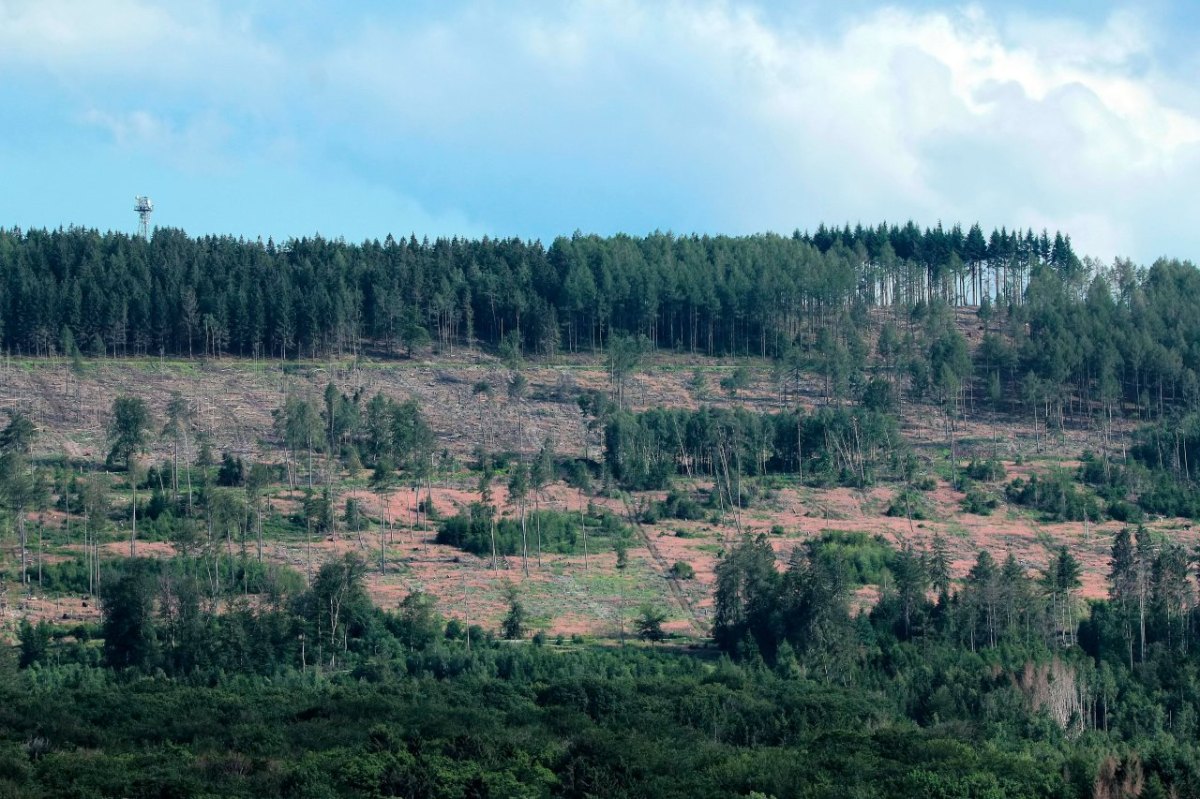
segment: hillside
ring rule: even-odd
[[[888,479],[857,486],[804,485],[802,480],[765,477],[762,495],[736,519],[712,509],[698,519],[649,519],[644,511],[667,496],[666,490],[628,490],[605,497],[555,480],[540,492],[539,509],[575,512],[591,503],[635,523],[626,566],[616,570],[613,549],[592,552],[585,569],[582,553],[549,555],[526,576],[518,556],[502,558],[500,564],[435,541],[437,524],[420,518],[411,485],[373,492],[368,485],[369,470],[341,470],[337,483],[339,503],[352,496],[373,522],[357,532],[338,528],[312,541],[292,533],[266,541],[265,558],[306,572],[344,551],[377,561],[381,536],[392,542],[389,569],[367,574],[368,589],[376,603],[388,608],[418,589],[437,597],[443,613],[491,628],[499,624],[511,585],[519,588],[537,627],[552,634],[618,636],[641,605],[653,604],[668,613],[667,630],[690,637],[710,634],[715,564],[742,533],[768,533],[782,563],[799,543],[831,533],[880,535],[893,544],[928,551],[937,537],[945,542],[954,579],[964,578],[981,548],[1002,560],[1010,551],[1031,574],[1041,571],[1060,545],[1068,545],[1083,565],[1081,597],[1104,598],[1112,537],[1124,524],[1113,519],[1061,520],[1005,500],[1004,484],[1059,467],[1076,469],[1082,452],[1105,450],[1105,430],[1076,422],[1046,436],[1022,410],[966,412],[952,424],[957,461],[998,459],[1004,472],[983,487],[1000,502],[987,516],[963,510],[966,486],[952,487],[948,441],[951,421],[940,403],[918,402],[899,408],[900,433],[913,449],[925,487],[919,520],[886,514],[904,484]],[[330,383],[346,396],[415,399],[431,426],[440,465],[427,491],[441,517],[453,515],[479,498],[475,472],[480,449],[532,458],[547,439],[560,457],[602,460],[603,430],[591,429],[576,400],[583,392],[611,389],[610,363],[595,355],[526,362],[518,370],[528,385],[519,400],[505,390],[513,371],[494,355],[463,349],[400,360],[363,359],[288,362],[240,360],[90,359],[74,366],[61,359],[8,359],[0,368],[0,407],[23,410],[40,428],[35,455],[49,463],[61,456],[85,470],[103,461],[111,406],[118,395],[144,398],[153,420],[144,461],[149,464],[170,460],[173,439],[160,434],[173,393],[185,397],[193,408],[195,432],[218,456],[226,452],[247,462],[280,463],[285,455],[271,415],[290,396],[319,398]],[[756,359],[716,359],[660,353],[645,356],[622,388],[628,410],[720,408],[771,414],[783,407],[812,411],[851,400],[827,396],[822,375],[801,371],[789,377],[785,404],[772,362]],[[33,590],[29,597],[10,579],[9,631],[20,617],[96,619],[97,603]],[[1198,543],[1188,519],[1153,516],[1147,528],[1191,549]],[[117,492],[114,526],[103,549],[112,558],[129,552],[120,530],[128,527],[128,490]],[[982,334],[975,311],[962,309],[955,326],[977,357]],[[673,485],[697,498],[713,495],[713,477],[680,475]],[[281,521],[294,510],[299,494],[280,483],[269,492]],[[43,552],[47,564],[69,557],[81,547],[60,534]],[[170,555],[171,534],[151,533],[138,554]],[[1128,419],[1110,431],[1110,451],[1124,450],[1136,425]],[[502,480],[491,490],[501,515],[516,517]],[[745,383],[733,396],[719,385],[740,369]],[[681,560],[695,569],[692,579],[673,578],[670,567]],[[48,527],[65,524],[60,513],[30,515]],[[878,585],[859,590],[861,603],[873,602]],[[5,550],[10,566],[18,560],[12,545]]]
[[[0,580],[0,727],[0,789],[36,786],[34,795],[791,796],[810,785],[814,796],[1190,796],[1200,791],[1196,667],[1200,422],[1200,274],[1189,262],[1161,261],[1146,269],[1077,260],[1066,237],[886,226],[779,238],[573,237],[542,246],[510,241],[262,244],[161,233],[149,241],[79,231],[0,233]]]

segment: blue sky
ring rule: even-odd
[[[745,232],[811,229],[821,222],[938,221],[1060,229],[1071,233],[1081,253],[1148,262],[1159,256],[1200,257],[1200,107],[1197,3],[939,3],[832,3],[717,0],[350,3],[285,2],[0,0],[0,226],[136,229],[133,195],[148,193],[156,202],[155,223],[203,233],[285,238],[319,233],[355,241],[392,234],[551,237],[572,232]]]

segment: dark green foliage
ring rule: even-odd
[[[255,595],[266,595],[292,591],[302,584],[302,576],[286,565],[270,564],[221,554],[204,561],[202,568],[227,577],[218,592],[218,596]],[[125,558],[103,560],[101,571],[101,585],[121,580],[135,568],[144,572],[154,580],[182,579],[195,572],[198,565],[195,561],[182,557],[167,559],[136,560]],[[44,564],[42,568],[43,590],[52,594],[65,593],[82,594],[88,591],[87,565],[82,557]],[[36,566],[29,566],[30,579],[37,579]]]
[[[457,637],[457,633],[453,634],[436,611],[436,597],[418,591],[409,594],[401,602],[395,615],[388,617],[390,630],[402,644],[411,649],[422,650],[433,645],[441,635],[453,639]],[[457,626],[458,620],[452,620]]]
[[[247,471],[245,464],[240,457],[236,457],[226,451],[223,455],[217,476],[217,485],[225,487],[240,487],[245,484]]]
[[[853,586],[878,585],[887,582],[886,573],[894,555],[894,548],[881,537],[862,532],[825,531],[818,538],[807,543],[812,557],[833,563],[844,572],[846,578]]]
[[[108,441],[111,447],[105,462],[111,466],[128,466],[132,456],[143,451],[147,445],[151,422],[148,406],[142,398],[131,396],[119,396],[113,402],[108,431]]]
[[[1005,468],[998,458],[983,459],[972,459],[963,471],[967,477],[973,480],[984,482],[995,482],[1003,479],[1006,475]]]
[[[910,488],[919,492],[929,492],[937,489],[937,480],[933,475],[927,474],[913,475],[910,484]]]
[[[49,502],[48,489],[40,472],[32,468],[27,456],[24,452],[8,451],[0,454],[0,507],[5,507],[14,513],[18,528],[25,523],[24,513]]]
[[[366,570],[365,564],[355,556],[348,554],[341,559],[326,563],[321,567],[307,592],[299,598],[297,606],[300,613],[314,629],[313,639],[321,650],[328,652],[331,660],[337,657],[338,651],[347,649],[349,638],[362,639],[373,616],[373,608],[364,586]]]
[[[638,369],[646,353],[650,350],[652,345],[647,337],[641,334],[631,335],[620,332],[610,338],[606,363],[618,406],[623,407],[625,400],[625,389],[628,378]]]
[[[428,595],[412,593],[392,613],[370,606],[364,564],[351,557],[323,565],[310,582],[210,548],[180,560],[112,562],[101,569],[103,628],[22,625],[12,656],[0,658],[0,796],[562,796],[1051,797],[1200,795],[1200,667],[1191,553],[1141,530],[1119,532],[1112,546],[1111,599],[1082,604],[1079,560],[1064,546],[1029,565],[1001,552],[980,552],[965,578],[952,582],[945,541],[925,551],[857,533],[822,533],[777,565],[778,537],[738,541],[718,566],[714,635],[726,659],[697,643],[699,656],[569,645],[496,644],[493,631],[440,615]],[[924,395],[955,417],[979,405],[1028,413],[1040,436],[1087,425],[1098,431],[1128,413],[1147,422],[1125,461],[1108,452],[1084,457],[1078,476],[1059,469],[1009,485],[1009,499],[1057,519],[1139,518],[1142,513],[1197,515],[1199,283],[1191,265],[1163,261],[1141,274],[1118,262],[1108,283],[1091,277],[1061,236],[906,226],[739,238],[576,236],[548,247],[512,240],[363,243],[298,240],[286,248],[162,232],[149,242],[82,231],[0,233],[0,344],[10,352],[60,352],[126,355],[159,346],[174,354],[315,357],[349,347],[380,355],[474,339],[498,349],[510,367],[556,348],[603,351],[614,383],[578,401],[590,431],[604,430],[604,465],[574,459],[563,466],[572,485],[664,489],[681,473],[713,482],[708,502],[716,515],[743,509],[762,487],[795,482],[860,486],[905,480],[889,512],[917,520],[927,513],[922,480],[890,414]],[[313,477],[327,464],[372,467],[374,488],[420,484],[436,466],[432,435],[417,403],[344,394],[331,384],[321,397],[289,397],[276,419],[292,483],[303,470],[311,488],[297,521],[304,534],[332,529],[338,508]],[[828,403],[814,412],[759,414],[732,408],[624,413],[625,384],[655,347],[775,357],[781,408],[792,407],[803,369],[819,371]],[[202,543],[208,516],[217,545],[226,527],[245,530],[249,497],[269,482],[228,454],[217,469],[192,472],[199,490],[182,499],[175,459],[147,474],[139,533]],[[594,544],[623,554],[630,531],[611,514],[534,513],[547,551],[578,552],[581,522]],[[440,525],[439,540],[488,556],[494,520],[497,548],[511,556],[522,551],[520,520],[497,518],[486,500]],[[36,506],[25,425],[1,433],[3,499],[9,511]],[[60,502],[101,527],[109,521],[101,476],[81,483],[62,473]],[[504,471],[514,497],[533,496],[552,474],[553,452],[530,469],[510,454],[483,466]],[[43,566],[44,591],[86,591],[94,575],[82,559]],[[985,338],[972,363],[949,305],[977,301]],[[697,518],[697,498],[673,491],[647,511],[653,518]],[[529,619],[514,593],[500,633],[515,640],[529,635]],[[1005,478],[996,461],[973,461],[954,478],[990,484]],[[899,305],[878,334],[878,362],[868,362],[874,303]],[[664,614],[651,606],[633,621],[644,641],[660,639]],[[116,436],[111,461],[125,464],[145,443]],[[995,498],[966,481],[968,509],[989,510]],[[748,368],[735,362],[721,388],[736,395]],[[851,597],[864,584],[879,590],[868,614]],[[359,507],[345,502],[347,528],[360,527]],[[196,440],[182,421],[165,436]],[[680,561],[671,574],[688,580],[695,571]]]
[[[654,344],[696,352],[766,354],[786,348],[785,331],[862,315],[868,304],[886,301],[907,304],[940,294],[958,302],[974,301],[997,283],[1006,301],[1017,299],[1032,269],[1041,268],[1069,282],[1083,270],[1066,237],[1054,236],[1062,247],[1042,247],[1034,232],[994,231],[982,249],[970,247],[961,227],[920,229],[911,222],[905,225],[827,229],[795,236],[577,236],[556,238],[549,246],[517,239],[387,239],[355,245],[320,238],[292,239],[284,247],[226,237],[189,238],[177,230],[161,229],[149,240],[86,230],[0,231],[0,345],[6,351],[50,354],[55,342],[69,356],[80,341],[93,356],[165,353],[210,356],[268,353],[276,357],[315,357],[360,343],[393,353],[428,346],[445,347],[471,336],[508,353],[624,349],[623,341],[639,342],[647,330],[657,331]],[[850,362],[855,359],[855,335],[840,336]],[[1177,291],[1182,279],[1164,275],[1158,281]]]
[[[214,465],[215,461],[211,444],[211,437],[203,431],[196,436],[199,444],[195,462],[197,466],[204,470]]]
[[[106,663],[115,668],[148,668],[156,664],[158,652],[154,606],[156,587],[151,572],[136,560],[127,572],[114,581],[103,583],[102,594],[104,653]]]
[[[11,453],[26,454],[30,452],[37,435],[36,425],[23,413],[12,409],[7,409],[9,421],[0,432],[0,453]]]
[[[778,601],[780,578],[774,567],[775,557],[769,541],[763,534],[755,538],[747,536],[721,560],[716,569],[715,606],[713,629],[714,639],[722,649],[748,657],[753,652],[773,656],[777,638],[776,605]]]
[[[474,635],[471,654],[462,643],[399,659],[393,671],[375,667],[346,675],[278,674],[269,679],[229,678],[208,685],[183,681],[121,679],[98,670],[85,677],[28,674],[0,689],[0,778],[12,784],[15,795],[292,797],[297,796],[618,796],[665,797],[794,796],[798,786],[819,799],[849,799],[856,796],[1089,797],[1107,752],[1122,752],[1117,743],[1075,742],[1024,708],[1009,676],[1021,670],[1004,663],[999,679],[988,676],[995,667],[965,653],[895,644],[882,655],[896,676],[842,687],[827,678],[702,661],[647,647],[560,653],[546,647],[490,646]],[[1139,748],[1141,770],[1183,796],[1196,786],[1191,750],[1157,740]],[[948,677],[936,683],[925,679],[931,669]],[[1016,729],[1032,729],[1030,735],[1014,741]],[[56,679],[56,690],[37,689]]]
[[[1154,476],[1141,490],[1137,498],[1138,505],[1144,511],[1165,516],[1176,516],[1188,518],[1200,518],[1200,494],[1195,487],[1162,474]]]
[[[643,606],[634,622],[634,627],[638,637],[642,640],[656,643],[663,641],[667,637],[662,625],[667,615],[660,610],[651,606]]]
[[[47,656],[49,652],[51,636],[51,629],[49,624],[43,620],[33,625],[26,619],[21,622],[18,632],[19,650],[19,664],[20,668],[26,668],[36,663],[47,665]]]
[[[558,646],[498,644],[480,628],[441,622],[429,597],[413,593],[394,614],[371,608],[362,593],[362,567],[351,558],[324,565],[309,588],[271,602],[211,615],[186,579],[147,579],[144,565],[115,580],[105,605],[104,648],[112,662],[151,670],[147,676],[116,675],[89,659],[88,632],[27,625],[20,633],[24,672],[0,662],[0,787],[14,795],[162,796],[429,795],[588,795],[613,795],[669,797],[791,795],[802,785],[810,796],[838,799],[869,795],[1091,797],[1136,773],[1150,791],[1189,797],[1200,790],[1200,753],[1195,736],[1200,694],[1194,650],[1183,645],[1187,558],[1163,543],[1128,533],[1114,552],[1114,580],[1132,594],[1133,616],[1121,617],[1119,598],[1070,611],[1079,566],[1065,548],[1054,553],[1039,593],[1011,556],[1000,565],[983,551],[958,591],[932,605],[926,593],[938,583],[937,553],[894,548],[866,535],[831,533],[798,548],[781,574],[767,539],[744,539],[718,566],[717,638],[740,663],[637,647]],[[1145,646],[1135,645],[1137,668],[1128,668],[1127,617],[1136,635],[1139,557],[1148,565]],[[870,617],[849,613],[852,586],[873,578],[888,586]],[[1044,699],[1061,679],[1084,699],[1079,712],[1059,717]],[[650,643],[662,636],[663,613],[645,606],[634,620],[635,633]],[[528,634],[524,609],[513,590],[503,632],[514,641]],[[1063,622],[1062,611],[1083,616],[1078,649]]]
[[[704,408],[698,411],[660,408],[635,415],[622,412],[609,413],[604,430],[605,462],[615,477],[627,488],[641,490],[666,489],[671,475],[688,471],[712,475],[725,484],[724,493],[730,495],[728,485],[743,476],[798,472],[811,484],[868,485],[893,471],[904,444],[892,416],[860,409],[823,408],[810,415],[795,413],[760,414],[741,409]]]
[[[868,382],[863,391],[861,399],[862,406],[869,411],[884,413],[893,413],[897,410],[898,402],[895,388],[891,382],[877,378]]]
[[[1000,506],[1000,500],[978,485],[972,484],[967,486],[962,504],[963,512],[979,515],[989,515]]]
[[[1032,474],[1028,481],[1018,477],[1008,484],[1004,492],[1010,502],[1039,510],[1049,518],[1061,521],[1082,521],[1086,518],[1096,522],[1100,516],[1100,507],[1094,496],[1078,487],[1069,472],[1061,469],[1053,469],[1043,475]]]
[[[745,366],[739,365],[733,369],[733,371],[720,379],[719,384],[720,388],[727,394],[732,397],[736,397],[738,393],[748,387],[750,383],[750,372]]]
[[[523,605],[515,595],[510,600],[509,607],[501,625],[501,635],[507,640],[519,640],[523,638],[525,633],[526,615]]]
[[[1189,476],[1175,469],[1149,465],[1137,457],[1126,466],[1103,459],[1090,452],[1084,452],[1079,471],[1079,479],[1095,489],[1099,497],[1107,502],[1105,511],[1114,520],[1133,523],[1140,522],[1146,513],[1181,517],[1200,518],[1200,496]],[[1142,450],[1139,455],[1147,454]]]
[[[450,641],[456,641],[464,639],[466,635],[467,627],[461,621],[456,618],[451,618],[446,624],[444,632],[445,638]]]
[[[1168,471],[1190,479],[1192,463],[1200,463],[1200,454],[1200,414],[1191,412],[1161,424],[1149,425],[1138,431],[1135,443],[1129,454],[1137,461],[1152,469]]]
[[[643,521],[647,523],[655,523],[660,519],[698,520],[704,518],[705,512],[703,507],[689,494],[678,490],[672,489],[663,501],[653,503],[643,514]]]
[[[343,520],[348,530],[356,532],[366,529],[367,517],[364,512],[361,501],[352,497],[346,499],[344,507]]]
[[[926,520],[930,518],[932,511],[930,504],[923,494],[912,488],[906,487],[898,491],[889,504],[885,512],[887,516],[892,517],[907,518],[913,520]]]
[[[1200,339],[1200,317],[1193,302],[1200,280],[1191,263],[1162,260],[1143,270],[1121,260],[1104,276],[1076,258],[1067,237],[997,229],[977,249],[960,227],[922,229],[909,225],[829,229],[788,237],[576,236],[556,239],[549,247],[513,239],[392,240],[352,245],[315,238],[290,241],[284,248],[227,238],[188,238],[179,231],[161,230],[149,241],[77,229],[49,232],[0,230],[0,344],[8,351],[52,355],[56,347],[73,358],[81,341],[94,357],[148,354],[152,349],[180,355],[315,357],[348,349],[393,353],[425,346],[448,347],[471,338],[511,354],[588,350],[606,353],[617,398],[648,347],[667,347],[710,354],[777,356],[788,371],[801,362],[823,374],[831,401],[862,394],[872,305],[897,305],[908,330],[885,325],[876,350],[887,379],[905,400],[927,396],[958,412],[973,374],[997,410],[1018,399],[1042,429],[1061,428],[1067,414],[1105,418],[1125,402],[1147,419],[1194,411],[1200,401],[1200,364],[1191,343]],[[950,307],[980,303],[986,335],[972,366]],[[339,439],[342,398],[326,406],[323,445]],[[1161,449],[1172,460],[1178,446]]]
[[[563,463],[563,479],[570,488],[576,488],[584,493],[592,493],[592,484],[593,474],[589,467],[589,463],[580,459],[572,459]]]
[[[43,590],[54,593],[62,592],[79,593],[86,593],[89,589],[87,566],[82,558],[78,557],[73,559],[43,565],[42,569],[43,585]],[[35,580],[37,576],[35,571],[29,576]]]
[[[681,580],[689,580],[694,579],[695,575],[694,567],[690,563],[683,561],[676,561],[671,568],[671,573],[674,578]]]
[[[450,545],[483,557],[490,557],[492,550],[493,520],[496,551],[499,555],[513,556],[522,554],[522,529],[519,517],[495,517],[495,510],[489,506],[477,502],[440,524],[436,539],[438,543]],[[530,513],[526,523],[527,531],[540,523],[542,551],[563,554],[582,553],[582,540],[581,519],[578,513],[544,510]],[[612,514],[604,510],[592,507],[585,517],[589,547],[592,551],[605,546],[616,549],[619,542],[626,542],[633,533]]]
[[[615,562],[615,568],[619,570],[625,570],[628,566],[628,545],[626,541],[623,537],[618,537],[613,541],[613,545],[616,557]]]
[[[411,471],[420,472],[428,468],[427,463],[434,441],[433,433],[424,417],[416,400],[409,400],[401,403],[391,403],[387,409],[390,415],[390,433],[391,457],[393,462]]]
[[[301,527],[307,529],[310,533],[321,534],[327,533],[333,529],[335,510],[326,496],[307,491],[301,506],[301,514],[294,518],[294,522]]]
[[[1140,506],[1132,504],[1124,500],[1116,499],[1109,502],[1105,508],[1106,515],[1113,520],[1126,523],[1139,523],[1145,520],[1145,513]],[[1152,494],[1147,494],[1146,499],[1148,505],[1154,506],[1158,497]],[[1181,510],[1185,509],[1172,503],[1171,510]],[[1193,514],[1180,514],[1184,515],[1195,515]]]

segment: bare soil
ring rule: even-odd
[[[25,409],[43,431],[38,454],[94,463],[104,461],[108,411],[116,395],[134,393],[147,399],[160,429],[171,394],[179,392],[193,403],[199,428],[217,453],[224,451],[259,460],[279,460],[281,451],[272,431],[272,413],[292,391],[318,398],[329,381],[345,392],[418,399],[452,467],[471,464],[476,447],[532,453],[550,438],[560,454],[600,456],[600,436],[589,429],[574,399],[581,388],[607,389],[607,375],[599,358],[579,356],[523,368],[529,390],[521,401],[507,397],[508,371],[495,359],[468,351],[431,360],[280,364],[232,360],[183,362],[142,359],[90,361],[80,375],[54,360],[0,362],[0,406]],[[519,557],[497,563],[434,543],[433,529],[417,523],[417,499],[411,488],[399,487],[383,495],[361,488],[349,492],[377,522],[370,530],[309,541],[267,541],[267,557],[307,573],[326,559],[355,551],[373,567],[367,583],[374,601],[390,609],[414,589],[437,596],[442,613],[495,629],[506,610],[508,592],[515,587],[537,627],[552,634],[621,635],[643,604],[669,610],[668,630],[689,635],[703,634],[710,625],[716,562],[738,537],[738,526],[729,514],[720,522],[667,520],[639,526],[627,569],[617,570],[613,552],[591,553],[585,564],[582,556],[547,555],[526,574]],[[964,576],[981,548],[1001,559],[1011,551],[1031,573],[1044,567],[1057,545],[1069,544],[1084,566],[1084,597],[1104,596],[1109,546],[1120,524],[1047,524],[1025,510],[1003,506],[987,517],[961,511],[962,496],[941,479],[928,496],[933,518],[919,521],[884,516],[896,487],[879,487],[868,490],[785,488],[740,515],[742,532],[769,534],[782,566],[796,545],[827,530],[862,531],[923,549],[939,534],[949,545],[955,577]],[[1102,448],[1101,431],[1079,425],[1036,435],[1029,418],[985,412],[977,399],[970,422],[952,422],[942,408],[927,404],[904,407],[901,426],[931,474],[953,447],[960,459],[999,456],[1011,479],[1058,465],[1072,468],[1083,450]],[[625,398],[634,410],[655,406],[741,405],[760,411],[781,405],[767,362],[759,362],[749,387],[730,398],[717,387],[732,361],[657,354],[626,386]],[[39,599],[10,586],[2,609],[10,627],[20,617],[78,621],[97,619],[95,602],[79,598]],[[629,520],[662,493],[638,494],[628,500],[587,496],[559,482],[542,492],[541,507],[575,511],[592,501]],[[470,477],[443,477],[433,485],[433,505],[447,516],[480,498]],[[1187,520],[1165,518],[1150,525],[1192,548],[1200,537]],[[809,409],[826,401],[819,379],[806,377],[788,401]],[[277,513],[296,513],[300,494],[280,492],[270,500]],[[175,551],[168,542],[139,541],[138,554],[166,557]],[[493,502],[505,513],[513,513],[502,480],[491,484]],[[694,568],[694,579],[674,580],[668,570],[678,560]],[[158,436],[149,455],[155,460],[170,458],[170,442]],[[128,554],[128,539],[105,544],[103,552],[119,557]],[[878,591],[867,587],[855,596],[859,607],[870,606]],[[983,336],[970,317],[959,320],[970,338]],[[688,385],[697,369],[707,385],[699,395]],[[387,554],[387,569],[377,569],[381,535]],[[61,514],[42,514],[50,527],[62,522]],[[491,397],[475,391],[481,381],[492,386]],[[3,558],[16,557],[15,547],[6,542]],[[66,545],[46,561],[71,552]]]

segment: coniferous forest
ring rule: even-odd
[[[512,239],[252,242],[159,230],[149,239],[84,230],[0,231],[0,612],[0,797],[894,797],[1099,799],[1200,796],[1200,427],[1200,274],[1192,263],[1163,259],[1149,266],[1078,258],[1066,234],[905,224],[743,237],[573,235],[545,245]]]
[[[613,336],[643,338],[650,347],[678,352],[784,358],[798,346],[829,349],[863,335],[863,314],[873,307],[972,306],[1006,310],[1012,351],[998,347],[991,369],[1002,379],[1032,374],[1058,395],[1070,391],[1085,403],[1124,399],[1161,413],[1167,401],[1194,401],[1199,392],[1195,269],[1175,261],[1160,260],[1146,270],[1120,259],[1110,265],[1082,261],[1072,252],[1069,235],[954,228],[908,225],[827,229],[785,237],[580,236],[556,239],[550,246],[516,240],[386,240],[355,245],[319,239],[292,240],[283,245],[213,237],[194,239],[174,230],[157,231],[152,240],[86,230],[0,231],[0,342],[6,352],[39,356],[78,350],[86,355],[304,358],[372,351],[394,356],[433,344],[446,350],[476,344],[494,348],[506,342],[531,355],[605,351]]]

